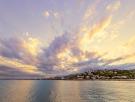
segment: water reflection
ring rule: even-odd
[[[54,84],[53,90],[51,92],[51,97],[50,98],[52,102],[81,102],[80,91],[80,82],[78,81],[56,81]]]
[[[82,99],[83,100],[85,100],[85,102],[134,102],[135,100],[133,97],[135,97],[135,82],[131,81],[132,82],[128,81],[86,81],[84,82],[83,82],[80,88],[82,95],[81,93]]]
[[[25,80],[17,81],[18,80],[10,81],[12,80],[8,81],[7,80],[5,81],[0,81],[0,90],[1,90],[0,93],[0,102],[29,102],[30,98],[32,97],[30,97],[31,91],[31,89],[33,85],[33,81],[29,81]],[[4,85],[1,86],[1,84],[2,84]]]
[[[135,102],[135,82],[133,81],[63,81],[35,80],[24,80],[18,81],[20,80],[10,81],[11,80],[7,81],[1,80],[0,83],[0,102]]]
[[[57,81],[54,86],[55,86],[53,94],[52,93],[53,99],[52,97],[53,102],[135,102],[135,98],[134,100],[135,94],[135,82],[133,81]]]
[[[50,102],[50,98],[49,98],[51,94],[52,89],[53,91],[53,86],[55,82],[53,81],[45,80],[47,81],[43,80],[45,81],[41,80],[34,80],[34,83],[32,91],[31,95],[32,93],[31,97],[32,97],[30,101],[28,102]]]

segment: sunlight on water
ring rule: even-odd
[[[1,80],[0,83],[0,102],[135,102],[135,82],[133,81],[57,81],[29,80],[20,80],[22,81],[16,80]]]

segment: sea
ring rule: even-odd
[[[0,102],[135,102],[135,81],[85,81],[87,80],[83,81],[63,80],[0,80]]]

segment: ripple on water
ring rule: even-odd
[[[0,80],[0,102],[135,102],[135,82],[133,81],[57,81],[51,80],[53,81],[45,80]]]

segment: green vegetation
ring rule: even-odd
[[[90,71],[82,73],[75,74],[69,75],[62,77],[57,77],[54,79],[58,79],[73,80],[84,80],[82,79],[87,80],[93,80],[100,79],[98,80],[111,79],[135,79],[135,70],[98,70],[96,71]]]

